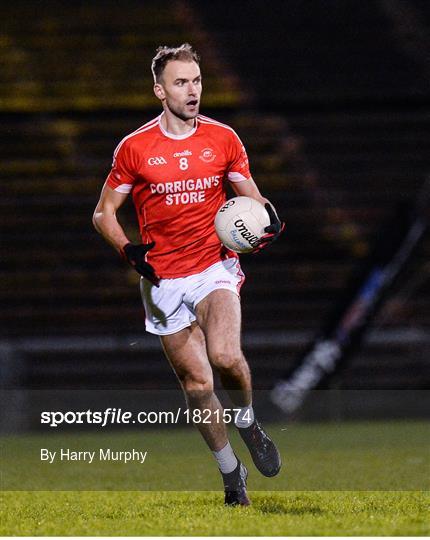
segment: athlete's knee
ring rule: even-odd
[[[206,376],[197,377],[191,376],[187,376],[182,379],[182,385],[185,393],[188,399],[194,401],[199,401],[204,400],[208,398],[213,394],[214,388],[213,381],[212,377]]]
[[[242,370],[246,362],[244,358],[243,353],[240,351],[219,350],[213,352],[211,356],[211,360],[213,365],[220,371],[225,371]]]

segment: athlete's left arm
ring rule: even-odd
[[[264,198],[261,194],[258,187],[252,177],[248,178],[250,179],[235,182],[231,182],[232,189],[233,189],[237,196],[246,196],[255,199],[264,205],[271,202],[266,198]]]
[[[259,245],[253,252],[259,252],[277,239],[284,229],[285,225],[279,218],[273,205],[269,200],[261,195],[258,187],[252,177],[251,177],[246,180],[235,182],[231,182],[232,189],[233,189],[237,196],[246,196],[255,199],[264,205],[270,216],[270,225],[264,229],[266,233],[261,239]]]

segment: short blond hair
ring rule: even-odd
[[[153,59],[151,65],[151,70],[154,78],[154,82],[159,82],[159,81],[166,66],[169,61],[179,60],[192,62],[193,61],[199,64],[200,60],[199,56],[189,43],[184,43],[177,47],[159,46],[156,51],[156,55]]]

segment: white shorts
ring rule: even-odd
[[[195,309],[199,302],[214,290],[219,289],[231,290],[239,296],[241,287],[245,279],[238,258],[230,258],[223,261],[217,262],[200,273],[181,278],[162,279],[158,288],[151,284],[148,280],[141,278],[140,287],[146,318],[146,331],[158,335],[167,335],[175,333],[189,326],[196,320]]]

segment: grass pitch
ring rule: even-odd
[[[128,464],[125,469],[105,468],[84,464],[68,471],[64,465],[37,471],[33,449],[58,441],[58,434],[47,441],[47,437],[11,437],[1,445],[14,455],[19,466],[12,471],[14,476],[8,480],[8,465],[3,465],[3,487],[14,488],[0,494],[0,534],[6,536],[81,535],[126,536],[165,535],[266,536],[289,535],[397,535],[424,536],[430,533],[428,510],[430,499],[428,490],[429,471],[428,458],[429,442],[427,426],[419,422],[391,422],[387,423],[354,423],[293,426],[287,430],[289,445],[282,449],[284,463],[283,474],[275,479],[264,479],[254,468],[242,445],[233,437],[234,446],[250,469],[249,487],[252,506],[248,508],[225,508],[216,466],[202,446],[196,446],[195,432],[191,430],[151,431],[148,436],[158,451],[147,474],[160,479],[171,461],[170,476],[177,470],[177,478],[171,478],[172,489],[183,484],[184,467],[187,474],[200,479],[199,487],[206,485],[219,491],[143,491],[130,490],[137,470]],[[122,434],[73,435],[74,445],[105,444],[104,437],[125,447],[136,444],[136,433]],[[82,475],[83,489],[71,491],[47,491],[35,484],[36,491],[18,491],[14,484],[28,486],[28,479],[40,472],[58,489],[72,489],[72,477]],[[103,474],[105,485],[124,491],[90,491],[84,480]],[[284,432],[280,426],[271,426],[270,432],[278,443]],[[128,470],[128,476],[121,474],[122,484],[118,480],[118,472]],[[175,443],[175,453],[171,449],[169,442]],[[60,436],[62,446],[68,441]]]
[[[211,492],[190,492],[186,493],[170,492],[145,493],[137,492],[5,492],[1,497],[1,535],[41,536],[88,535],[114,536],[125,535],[140,536],[151,535],[204,536],[213,535],[217,536],[342,535],[364,535],[368,536],[387,535],[416,536],[429,534],[429,528],[426,515],[430,498],[417,492],[251,492],[252,504],[250,508],[224,508],[222,504],[222,494]]]

